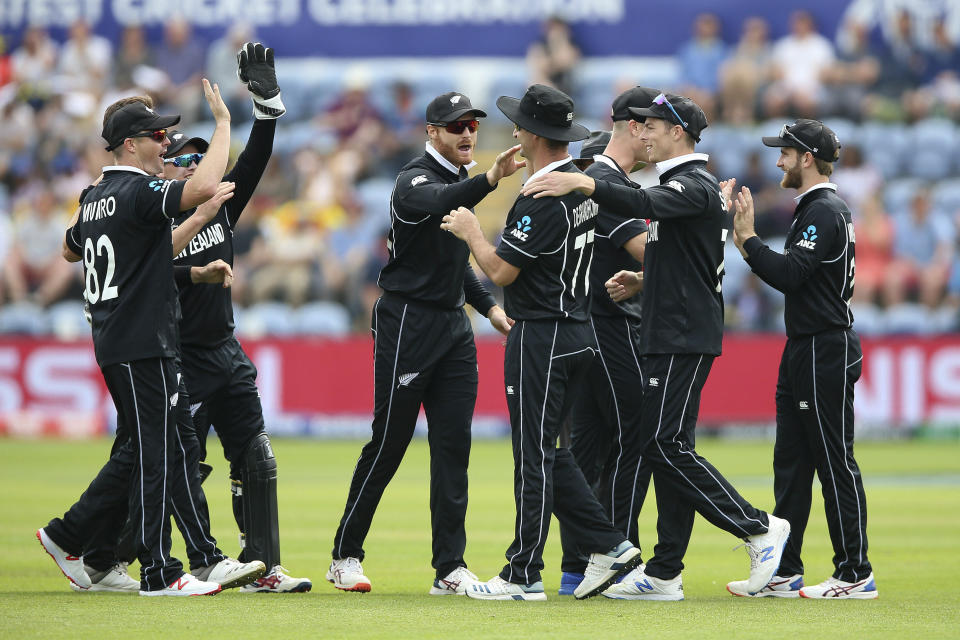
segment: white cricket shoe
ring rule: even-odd
[[[340,559],[333,559],[326,574],[327,581],[333,583],[336,588],[345,591],[370,593],[372,587],[369,579],[365,576],[359,559],[354,557],[349,557]]]
[[[800,598],[823,599],[878,599],[878,592],[873,574],[872,573],[864,579],[854,582],[847,582],[831,577],[816,585],[803,587],[799,593]]]
[[[435,580],[429,592],[430,595],[465,595],[468,588],[473,584],[479,583],[478,577],[466,568],[461,566],[456,568],[444,578]]]
[[[547,600],[542,581],[526,585],[508,582],[498,575],[485,582],[476,582],[470,585],[466,592],[467,596],[474,599],[485,600],[543,601]]]
[[[275,565],[269,573],[240,588],[240,593],[295,593],[310,592],[313,583],[307,578],[293,578],[287,574],[285,568],[280,565]]]
[[[80,590],[87,590],[91,588],[92,584],[89,576],[83,568],[82,556],[72,556],[50,539],[42,527],[36,531],[36,537],[46,552],[53,558],[65,577]]]
[[[627,574],[619,581],[608,587],[602,594],[607,598],[629,600],[672,601],[679,601],[684,599],[681,574],[670,580],[664,580],[645,574],[645,565],[641,565]]]
[[[242,563],[230,557],[226,557],[214,565],[202,567],[192,571],[192,575],[203,582],[213,582],[219,584],[223,590],[247,585],[263,575],[266,570],[264,563],[258,560],[246,563]]]
[[[745,546],[751,561],[750,575],[747,584],[747,592],[752,593],[758,593],[769,583],[779,567],[782,557],[782,553],[790,533],[790,522],[768,513],[768,532],[744,538]]]
[[[584,578],[574,591],[575,599],[585,599],[600,593],[613,583],[616,579],[630,571],[642,562],[640,550],[635,547],[629,541],[625,541],[606,553],[592,553],[584,573]]]
[[[185,572],[180,578],[170,583],[166,588],[148,591],[142,590],[138,591],[141,596],[191,596],[214,595],[222,590],[221,584],[199,580],[194,576]]]
[[[89,589],[81,589],[71,582],[70,587],[75,591],[81,592],[85,591],[90,592],[104,591],[108,592],[137,593],[140,589],[140,582],[129,575],[127,569],[127,563],[120,562],[104,572],[85,565],[85,570],[91,579],[92,585]]]
[[[750,593],[748,589],[748,580],[730,581],[726,586],[727,591],[735,596],[748,597],[765,597],[796,598],[800,597],[800,591],[804,586],[803,577],[799,573],[791,576],[781,576],[775,575],[759,592]]]

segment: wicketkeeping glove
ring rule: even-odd
[[[257,119],[275,119],[285,114],[285,108],[282,102],[275,71],[274,62],[274,53],[272,48],[265,47],[260,43],[252,43],[248,42],[243,45],[238,53],[238,67],[237,74],[240,80],[245,84],[252,95],[253,105],[253,113]]]

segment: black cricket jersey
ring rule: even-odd
[[[420,157],[408,163],[400,172],[390,199],[391,226],[388,238],[389,259],[379,275],[378,284],[383,290],[419,303],[446,309],[457,309],[467,302],[483,315],[487,315],[495,300],[480,282],[469,263],[469,250],[466,243],[440,228],[443,216],[462,206],[471,209],[493,190],[484,172],[470,179],[467,170],[476,164],[459,168],[448,161],[427,142],[426,152]]]
[[[234,321],[231,289],[218,284],[192,284],[188,270],[193,266],[203,266],[219,258],[232,266],[234,257],[233,240],[233,228],[253,194],[271,157],[276,126],[276,119],[257,119],[253,124],[247,144],[231,169],[222,180],[235,183],[234,195],[222,205],[214,218],[209,221],[174,259],[182,316],[180,324],[181,345],[213,348],[223,343],[233,335]],[[172,225],[175,229],[194,213],[195,208],[178,214]]]
[[[694,153],[657,163],[661,183],[643,190],[598,180],[592,197],[599,205],[634,211],[638,216],[650,219],[644,262],[644,296],[642,306],[641,347],[644,354],[697,354],[720,355],[723,329],[723,302],[721,286],[726,235],[726,206],[722,199],[718,180],[706,170],[707,155]]]
[[[787,336],[791,338],[816,334],[827,330],[851,328],[854,318],[849,307],[854,288],[855,268],[855,239],[851,213],[845,201],[836,194],[836,184],[822,183],[798,197],[798,202],[783,254],[771,250],[757,237],[750,238],[744,245],[752,270],[769,285],[785,294],[785,323]]]
[[[521,270],[516,279],[504,288],[505,311],[509,317],[518,320],[547,320],[566,319],[585,321],[589,318],[589,277],[593,255],[596,221],[599,209],[595,202],[577,191],[560,197],[545,197],[536,199],[531,196],[518,196],[507,216],[506,225],[496,252],[499,257]],[[579,172],[569,156],[544,167],[531,176],[529,180],[552,171]]]
[[[133,166],[108,166],[103,168],[103,180],[83,194],[78,222],[66,232],[66,242],[71,251],[82,257],[85,284],[84,295],[90,307],[95,355],[100,366],[156,357],[173,357],[177,355],[179,310],[171,257],[171,233],[170,220],[178,214],[185,181],[169,181],[154,177]]]
[[[612,300],[606,291],[605,282],[620,270],[641,271],[642,265],[624,247],[625,242],[649,230],[645,220],[636,218],[634,211],[600,206],[597,218],[595,234],[594,258],[590,274],[591,314],[616,318],[624,316],[637,320],[641,319],[642,292],[618,303]],[[614,160],[602,154],[595,157],[595,161],[584,172],[592,178],[628,186],[636,186]]]

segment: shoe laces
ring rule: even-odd
[[[340,570],[362,574],[362,567],[360,561],[354,557],[349,557],[338,561]]]
[[[732,550],[735,551],[743,547],[745,547],[750,559],[751,569],[754,569],[758,567],[760,563],[760,558],[762,557],[761,550],[758,545],[756,545],[748,540],[744,540],[744,542],[734,547]]]
[[[478,581],[478,577],[465,567],[461,566],[453,570],[445,579],[453,581],[457,581],[461,582],[466,581]]]

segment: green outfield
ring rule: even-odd
[[[427,596],[431,582],[426,441],[416,440],[384,497],[366,545],[365,572],[374,584],[371,594],[339,593],[324,580],[332,540],[361,443],[279,440],[274,443],[280,469],[280,513],[284,564],[292,575],[312,577],[315,589],[307,595],[251,595],[228,591],[215,597],[148,599],[130,595],[74,593],[34,537],[34,530],[68,507],[95,474],[109,449],[108,441],[71,442],[1,440],[0,445],[0,609],[6,619],[0,637],[273,637],[322,637],[365,640],[380,638],[742,638],[960,638],[960,521],[960,442],[898,441],[858,444],[856,452],[866,481],[869,510],[870,553],[880,593],[878,601],[823,602],[733,598],[723,590],[726,580],[747,578],[748,558],[736,539],[698,518],[683,574],[686,601],[677,603],[620,602],[597,597],[583,602],[555,595],[559,580],[559,540],[555,521],[545,553],[547,603],[479,602],[464,598]],[[508,441],[475,442],[471,462],[467,562],[483,580],[499,571],[513,528],[512,465]],[[757,507],[772,508],[771,442],[701,440],[698,447]],[[215,471],[205,485],[211,505],[214,532],[226,553],[237,553],[236,532],[230,509],[225,460],[215,455]],[[804,549],[808,583],[829,576],[831,553],[821,504],[816,497]],[[655,508],[650,496],[639,525],[645,558],[654,544]],[[182,545],[175,535],[176,554],[183,558]]]

